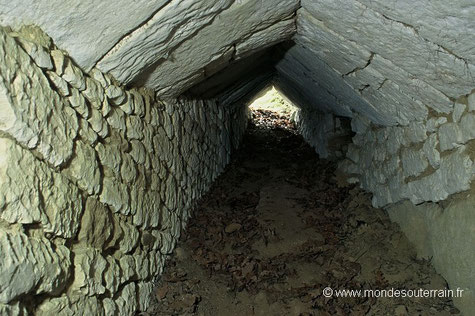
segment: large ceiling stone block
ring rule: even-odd
[[[17,28],[23,25],[28,25],[32,24],[40,26],[54,41],[60,48],[68,51],[79,65],[88,70],[122,38],[144,23],[169,1],[165,0],[152,1],[144,0],[125,1],[121,0],[103,0],[99,1],[89,0],[72,0],[67,2],[59,0],[38,1],[32,0],[13,1],[9,0],[0,0],[0,23]]]
[[[475,3],[471,0],[455,0],[451,1],[439,0],[359,0],[361,3],[383,15],[387,18],[413,28],[419,36],[429,41],[441,46],[441,48],[451,52],[456,55],[461,59],[465,59],[468,63],[475,64]]]
[[[315,1],[303,0],[302,5],[314,18],[323,22],[326,27],[341,35],[348,41],[352,41],[376,54],[380,55],[406,71],[415,77],[424,81],[448,96],[455,98],[468,93],[472,90],[475,84],[475,65],[470,63],[448,50],[420,35],[414,26],[391,19],[356,0],[323,0]],[[463,26],[465,30],[473,28],[475,23],[473,18],[466,18]],[[419,15],[423,15],[426,11],[429,15],[429,11],[421,6]],[[404,13],[409,16],[414,12],[408,10]],[[453,35],[460,40],[466,39],[457,35]],[[432,3],[426,6],[433,8]],[[446,6],[453,5],[446,2]],[[427,21],[431,21],[430,17]]]
[[[248,0],[235,2],[228,8],[220,12],[210,24],[196,31],[191,37],[176,46],[171,46],[167,43],[162,44],[169,53],[163,60],[152,50],[144,53],[152,56],[156,63],[144,69],[142,64],[138,66],[142,74],[141,83],[144,83],[147,87],[155,89],[160,96],[167,98],[174,97],[207,77],[205,69],[215,62],[223,64],[223,56],[230,61],[234,58],[236,47],[243,43],[254,34],[266,29],[275,29],[274,24],[291,17],[298,7],[298,2],[294,0],[288,0],[276,2]],[[247,42],[246,50],[257,50],[268,44],[265,40],[260,41]],[[288,39],[290,32],[282,32],[282,41]],[[287,28],[294,29],[294,24],[288,24]],[[242,48],[246,46],[241,46],[241,55],[245,53]],[[129,78],[126,80],[133,80],[138,78]],[[278,42],[274,37],[273,42]]]
[[[280,86],[285,82],[297,97],[300,93],[302,102],[322,110],[350,117],[355,112],[364,113],[376,123],[386,125],[407,125],[412,121],[425,119],[430,111],[447,114],[453,109],[454,101],[470,93],[475,85],[475,5],[469,0],[456,0],[450,3],[440,0],[423,0],[414,2],[409,0],[289,0],[275,1],[253,0],[162,0],[150,2],[139,0],[129,3],[107,0],[101,2],[72,0],[66,4],[57,0],[47,1],[12,1],[0,0],[0,23],[18,29],[23,25],[37,24],[50,36],[58,47],[67,50],[78,64],[87,71],[94,67],[113,76],[123,85],[151,87],[161,99],[173,99],[198,87],[201,95],[216,96],[217,90],[223,93],[222,101],[229,95],[243,95],[257,78],[265,78],[264,85],[275,69]],[[264,51],[281,49],[278,44],[292,40],[297,44],[279,57],[282,61],[262,61],[267,67],[255,67],[251,60],[261,58]],[[235,74],[227,76],[221,74],[229,70]],[[232,89],[242,90],[235,94]]]

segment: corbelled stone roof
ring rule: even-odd
[[[371,0],[328,0],[234,1],[230,0],[128,1],[69,1],[67,6],[61,1],[36,2],[31,0],[13,3],[3,0],[0,6],[0,20],[2,24],[17,26],[34,22],[47,32],[59,47],[68,51],[79,65],[88,71],[94,67],[104,72],[110,73],[123,84],[144,85],[155,90],[164,99],[176,97],[203,81],[212,82],[217,94],[238,87],[243,94],[248,93],[245,82],[252,82],[249,86],[255,87],[272,77],[291,98],[298,99],[297,103],[314,105],[321,110],[351,117],[355,111],[365,114],[376,123],[386,125],[407,125],[410,121],[426,119],[429,111],[445,113],[451,110],[456,99],[469,93],[475,84],[475,5],[467,0],[451,1]],[[287,51],[279,57],[280,61],[265,56],[274,55],[268,51],[276,50],[276,45],[291,40],[295,45],[286,45]],[[239,75],[222,75],[209,79],[235,62],[240,66],[230,69]],[[211,86],[203,85],[201,91]]]

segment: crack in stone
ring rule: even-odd
[[[469,68],[470,63],[461,57],[456,55],[450,50],[440,45],[434,43],[426,39],[419,35],[420,38],[430,45],[438,46],[445,53],[453,55],[457,60],[462,61],[465,65],[466,72],[470,78],[474,79],[472,73]],[[368,10],[372,11],[379,16],[383,18],[403,25],[412,29],[417,33],[418,30],[412,26],[406,23],[389,18],[387,16],[383,16],[379,11],[374,10],[358,0],[352,0],[359,4],[365,9],[361,16]],[[334,30],[330,27],[325,24],[325,21],[312,17],[321,23],[326,26],[329,30],[333,32],[339,36],[344,38],[345,41],[351,42],[357,45],[362,45],[358,43],[351,40],[353,39],[347,37],[339,32]],[[436,90],[441,93],[449,99],[453,101],[454,97],[449,96],[443,92],[439,89],[432,85],[432,82],[419,78],[419,79]],[[366,68],[364,67],[360,67],[355,69],[345,74],[341,75],[342,79],[349,75],[357,71]],[[398,68],[409,74],[414,75],[416,74],[411,73],[400,65],[398,64],[393,64]],[[363,46],[367,51],[370,47],[363,45]],[[299,34],[299,30],[297,30],[297,34]],[[357,89],[353,87],[355,90]]]
[[[228,47],[233,47],[234,50],[230,60],[229,59],[228,63],[234,62],[237,52],[236,48],[238,44],[244,43],[248,39],[253,35],[259,32],[265,31],[267,29],[275,25],[286,21],[295,20],[296,25],[296,15],[297,9],[282,19],[277,18],[274,22],[260,29],[251,31],[248,36],[244,37],[237,42],[232,44]],[[200,28],[189,38],[184,39],[184,40],[170,50],[169,53],[171,53],[179,47],[179,46],[193,37],[200,31],[207,26],[211,25],[216,17],[218,15],[230,7],[227,7],[219,12],[210,22],[204,25]],[[187,80],[192,77],[202,72],[206,78],[206,74],[205,70],[206,66],[204,66],[189,76],[178,81],[178,82],[182,82]],[[160,95],[166,90],[168,90],[173,86],[169,85],[164,87],[159,90],[157,90],[157,94]],[[296,34],[296,26],[295,30],[291,36],[287,37],[281,39],[284,40],[291,38]],[[156,68],[161,64],[158,64],[154,66]],[[176,86],[176,83],[172,84]]]
[[[235,1],[231,1],[229,5],[217,11],[212,13],[214,15],[209,22],[204,24],[192,33],[166,52],[166,57],[161,59],[165,60],[171,57],[172,53],[185,42],[194,37],[204,28],[210,25],[214,22],[215,18],[228,9],[233,5]],[[134,33],[142,28],[158,14],[158,12],[170,3],[167,3],[158,10],[153,13],[150,18],[149,18],[137,27],[124,36],[106,53],[95,63],[93,67],[97,67],[108,55],[112,53],[120,47],[122,42],[127,38],[132,37]],[[173,29],[168,35],[164,42],[169,41],[182,25],[184,25],[193,18],[189,16],[189,18],[179,23]],[[149,63],[144,67],[140,69],[144,69],[156,63],[156,62]],[[156,67],[160,66],[158,64]]]
[[[453,52],[453,51],[439,44],[434,44],[436,45],[443,51],[448,54],[454,56],[454,57],[463,61],[465,65],[465,67],[467,71],[467,75],[474,80],[475,80],[475,79],[471,72],[469,68],[469,64],[470,64],[467,60]]]
[[[388,16],[374,9],[369,7],[363,3],[357,0],[354,0],[367,9],[369,9],[380,15],[387,20],[390,21],[400,24],[409,29],[413,30],[415,34],[425,41],[429,43],[437,46],[444,50],[447,53],[453,56],[458,59],[462,60],[467,66],[468,67],[469,62],[464,58],[458,55],[449,49],[448,49],[442,45],[434,42],[426,38],[419,34],[419,30],[414,26],[405,22],[395,19],[391,18]]]
[[[376,90],[378,90],[378,92],[389,79],[385,78],[381,83]]]
[[[435,44],[445,52],[449,54],[454,56],[455,57],[464,61],[466,65],[467,63],[468,65],[468,61],[462,57],[458,55],[451,50],[447,48],[442,45],[438,44]]]
[[[422,36],[420,36],[419,31],[417,28],[409,24],[402,21],[397,20],[389,17],[387,15],[380,13],[384,18],[390,21],[398,23],[403,25],[404,26],[413,30],[415,34],[419,36],[424,39],[425,40]]]
[[[254,35],[258,33],[266,30],[277,24],[288,21],[293,20],[295,21],[295,30],[291,36],[288,38],[292,38],[297,32],[297,23],[296,10],[289,15],[281,19],[278,18],[273,22],[266,26],[262,28],[257,28],[261,25],[257,25],[256,28],[252,29],[252,31],[241,38],[239,38],[237,42],[234,45],[236,46],[245,42]],[[289,39],[287,38],[282,38],[282,40]]]
[[[418,29],[415,27],[407,23],[391,18],[384,14],[381,14],[384,18],[390,21],[398,23],[404,26],[413,30],[415,34],[427,42],[435,45],[443,51],[448,54],[453,56],[457,59],[463,61],[468,71],[468,75],[473,78],[473,77],[471,73],[468,68],[469,62],[464,58],[447,48],[440,44],[431,41],[424,37],[420,35]]]
[[[373,59],[376,54],[377,53],[371,52],[370,57],[368,59],[367,63],[362,67],[357,67],[352,70],[351,71],[347,73],[342,75],[342,79],[343,78],[355,73],[364,69],[370,65]]]
[[[204,24],[199,28],[194,31],[190,36],[184,39],[166,52],[166,57],[162,57],[150,65],[148,65],[140,70],[136,76],[139,76],[144,73],[143,69],[150,69],[145,72],[151,73],[163,63],[167,60],[175,62],[173,52],[177,49],[184,43],[196,36],[201,30],[212,24],[217,16],[221,13],[228,9],[232,4],[229,7],[225,8],[217,13],[209,22]],[[182,80],[178,81],[181,82],[188,79],[197,74],[204,69],[200,69]],[[156,91],[162,91],[165,89],[170,89],[171,87],[170,85],[164,87]],[[167,41],[168,39],[171,37],[167,37]],[[127,83],[133,82],[133,80],[129,82]],[[177,82],[172,84],[175,85]],[[184,24],[180,24],[180,26],[182,25]]]
[[[113,52],[120,43],[126,38],[130,36],[136,31],[141,28],[145,25],[160,11],[170,3],[168,1],[152,13],[149,17],[145,19],[135,27],[130,30],[123,35],[112,45],[110,49],[106,52],[96,61],[92,67],[90,67],[91,69],[97,66],[109,53]]]
[[[370,86],[369,84],[365,84],[363,87],[358,89],[360,94],[362,94],[365,90],[369,88]]]

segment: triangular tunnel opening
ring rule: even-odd
[[[259,93],[255,97],[248,105],[251,110],[264,110],[271,111],[283,116],[287,116],[290,118],[294,112],[299,109],[293,104],[283,95],[277,90],[275,86],[269,85]]]

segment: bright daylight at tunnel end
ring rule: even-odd
[[[60,1],[0,1],[0,315],[413,315],[473,315],[475,307],[475,2],[468,0],[313,0],[212,0]]]

